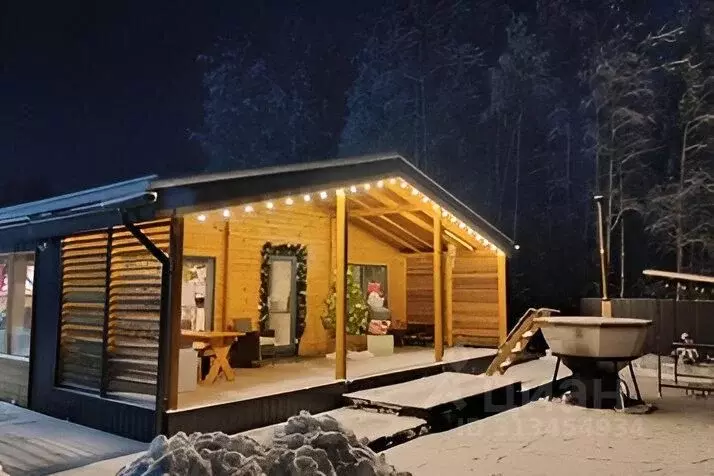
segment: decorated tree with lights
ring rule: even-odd
[[[346,323],[347,333],[351,335],[361,335],[365,334],[368,326],[369,318],[369,308],[359,283],[355,279],[351,270],[347,270],[347,284],[346,288],[347,300],[347,308]],[[336,291],[336,284],[333,283],[329,294],[325,301],[324,306],[325,306],[322,317],[323,327],[332,333],[336,331],[336,308],[337,304]]]

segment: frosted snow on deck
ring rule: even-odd
[[[396,434],[411,430],[415,430],[427,422],[419,418],[367,411],[346,407],[316,415],[318,417],[327,415],[334,418],[345,427],[351,429],[359,439],[366,438],[370,443],[384,437],[390,437]],[[269,426],[239,433],[250,437],[263,444],[270,444],[277,429],[284,427],[284,423]]]
[[[427,410],[435,407],[486,393],[513,385],[518,380],[503,376],[488,377],[483,375],[477,375],[449,372],[445,372],[436,375],[398,384],[344,394],[347,399],[367,401],[373,404],[380,404],[399,407],[417,408]]]
[[[640,387],[646,400],[657,405],[660,410],[648,415],[619,414],[611,410],[593,410],[552,402],[540,401],[442,433],[424,436],[395,447],[384,452],[391,464],[417,475],[450,475],[483,474],[545,476],[598,475],[683,475],[714,474],[714,446],[710,443],[714,427],[714,398],[700,399],[685,396],[683,391],[666,389],[662,400],[657,398],[656,379],[639,378]]]

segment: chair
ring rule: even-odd
[[[239,332],[246,334],[236,338],[229,352],[229,362],[232,368],[250,368],[254,366],[254,363],[260,359],[259,336],[258,332],[252,329],[252,320],[249,318],[238,318],[232,320],[232,331]]]
[[[277,352],[275,344],[275,329],[265,329],[260,331],[260,357],[263,361],[264,356],[268,356],[272,358],[272,365],[274,365],[277,357]]]

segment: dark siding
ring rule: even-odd
[[[680,301],[676,303],[670,299],[612,299],[612,305],[613,317],[639,318],[653,320],[653,325],[648,332],[645,352],[650,353],[659,353],[664,356],[671,352],[673,342],[679,341],[682,333],[686,332],[699,344],[714,344],[714,301]],[[581,315],[600,315],[600,299],[594,298],[586,298],[581,300]]]
[[[58,239],[46,240],[46,248],[37,254],[31,360],[31,382],[29,408],[62,419],[141,441],[150,441],[154,435],[154,410],[104,399],[55,386],[55,366],[58,348],[58,338],[61,302],[60,243]]]

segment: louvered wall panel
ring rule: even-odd
[[[158,367],[162,270],[161,264],[125,227],[116,227],[113,231],[112,240],[107,359],[107,393],[125,393],[155,395]],[[162,221],[138,225],[141,231],[161,250],[168,254],[170,235],[170,221]]]
[[[57,371],[57,384],[93,390],[100,390],[102,370],[102,350],[104,326],[108,232],[97,232],[67,238],[62,241],[62,255],[61,255],[63,283],[61,320],[60,327],[60,346]]]

